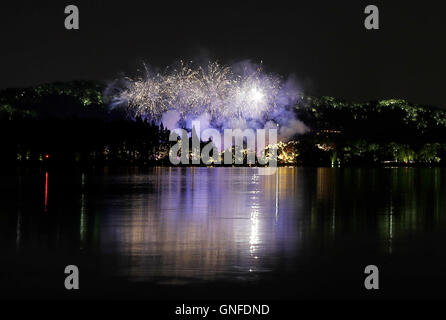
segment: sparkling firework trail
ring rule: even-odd
[[[236,121],[255,121],[263,123],[272,119],[272,114],[278,114],[276,109],[284,107],[283,102],[278,103],[279,96],[283,99],[283,82],[278,76],[265,73],[261,66],[240,68],[240,72],[235,72],[233,67],[222,66],[216,62],[210,62],[204,67],[194,67],[193,63],[187,64],[181,62],[178,68],[168,68],[162,73],[154,73],[145,65],[144,72],[140,77],[132,78],[126,78],[117,85],[113,84],[107,91],[111,107],[124,107],[131,117],[140,116],[159,122],[167,111],[174,111],[178,113],[181,120],[185,120],[207,114],[213,126],[218,127]],[[292,93],[288,102],[296,93]]]

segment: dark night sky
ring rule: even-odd
[[[204,3],[189,0],[181,5],[164,0],[165,6],[155,6],[153,1],[77,1],[67,0],[50,3],[42,1],[17,1],[7,4],[3,1],[0,5],[1,73],[0,88],[32,85],[40,83],[78,79],[93,80],[111,80],[123,72],[132,73],[143,60],[162,68],[179,59],[187,60],[205,56],[227,63],[243,59],[262,60],[267,70],[286,75],[294,74],[306,92],[317,95],[332,95],[351,100],[368,100],[394,97],[408,99],[414,102],[430,104],[446,107],[444,96],[446,73],[446,43],[445,39],[446,23],[440,1],[426,1],[410,4],[400,1],[336,1],[250,2],[243,5],[226,2],[208,1]],[[364,9],[367,4],[376,4],[380,9],[381,31],[368,31],[363,27]],[[80,31],[69,31],[64,28],[64,7],[69,4],[78,5],[80,10]]]

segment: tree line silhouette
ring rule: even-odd
[[[29,164],[54,163],[65,165],[117,164],[132,165],[170,165],[168,156],[170,148],[175,142],[169,142],[169,131],[160,123],[156,123],[147,119],[130,117],[123,109],[111,109],[103,99],[104,85],[89,81],[75,81],[73,82],[46,84],[28,88],[7,89],[0,91],[0,113],[1,153],[0,162]],[[398,165],[440,165],[446,162],[446,111],[438,108],[413,104],[406,101],[396,99],[359,103],[346,102],[332,97],[319,98],[302,95],[295,107],[297,117],[311,129],[308,133],[294,137],[291,141],[281,142],[278,146],[278,160],[281,165],[347,166],[358,165],[381,165],[391,163]]]

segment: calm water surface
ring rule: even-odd
[[[378,297],[445,297],[442,292],[446,277],[446,169],[366,169],[280,168],[277,175],[261,176],[253,168],[136,168],[78,173],[70,176],[41,169],[20,169],[2,175],[2,202],[0,214],[1,267],[0,282],[10,290],[1,297],[63,296],[64,265],[75,264],[80,268],[83,295],[98,297],[209,297],[251,297],[282,298],[371,297],[363,288],[365,265],[374,264],[380,266],[382,287]]]

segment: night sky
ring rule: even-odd
[[[0,5],[1,72],[0,88],[27,86],[56,81],[81,80],[111,80],[124,73],[133,73],[144,61],[162,68],[178,60],[213,58],[225,63],[248,59],[257,62],[263,61],[266,70],[286,76],[294,74],[305,92],[315,95],[330,95],[357,101],[391,98],[404,98],[413,102],[446,107],[444,96],[446,73],[446,23],[440,1],[426,1],[410,4],[400,1],[337,1],[251,2],[247,4],[211,1],[204,2],[188,1],[180,5],[170,1],[162,1],[165,5],[153,5],[154,1],[53,1],[15,1],[8,4],[2,1]],[[380,10],[380,31],[367,31],[364,27],[364,9],[367,4],[376,4]],[[80,12],[80,30],[67,31],[64,27],[64,7],[70,4],[78,5]]]

